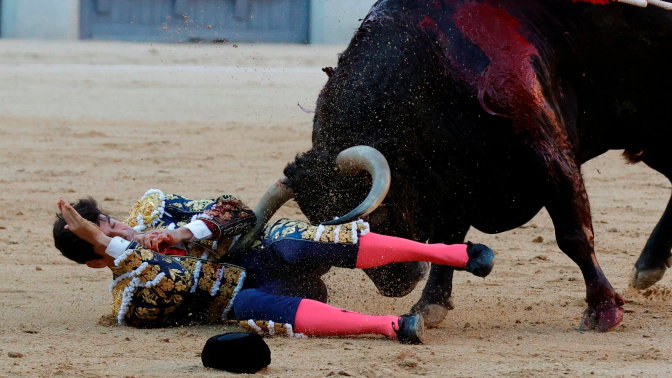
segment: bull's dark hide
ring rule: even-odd
[[[581,327],[609,330],[621,322],[623,301],[604,276],[595,259],[590,209],[580,170],[580,164],[611,149],[623,149],[631,161],[641,161],[670,178],[672,174],[670,108],[672,77],[666,63],[672,62],[672,13],[656,7],[640,8],[618,3],[601,5],[563,0],[516,1],[382,0],[375,4],[338,60],[338,66],[326,70],[330,76],[316,103],[312,150],[300,155],[284,169],[300,207],[313,223],[346,213],[364,197],[371,180],[364,174],[353,178],[340,175],[332,162],[336,154],[347,147],[363,144],[378,148],[388,159],[392,172],[392,187],[383,205],[369,217],[375,231],[429,242],[461,242],[470,226],[491,234],[521,226],[545,206],[554,222],[559,247],[579,265],[586,281],[588,306]],[[662,278],[672,245],[672,209],[668,208],[640,257],[633,283],[641,288]],[[423,296],[413,310],[424,312],[431,322],[440,321],[450,306],[452,270],[433,265]],[[414,286],[419,275],[417,265],[408,264],[369,272],[383,293],[401,295]]]

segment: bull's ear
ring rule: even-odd
[[[290,182],[294,180],[291,178],[295,176],[295,172],[296,172],[298,168],[297,167],[296,161],[292,161],[287,164],[284,169],[283,172],[285,176]],[[299,159],[299,155],[298,154],[295,159]]]
[[[291,184],[292,188],[296,189],[304,182],[306,178],[314,177],[316,173],[324,164],[329,162],[328,157],[323,157],[321,153],[317,153],[313,150],[309,150],[309,151],[297,154],[294,160],[286,165],[283,171],[284,175]]]

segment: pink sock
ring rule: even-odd
[[[395,262],[424,261],[461,268],[465,267],[468,261],[467,248],[467,244],[457,244],[449,245],[437,243],[438,244],[427,244],[396,237],[388,236],[372,233],[368,233],[360,237],[356,268],[362,269],[380,266]]]
[[[391,338],[396,339],[396,334],[392,326],[392,322],[398,327],[399,316],[385,316],[369,315],[348,311],[316,301],[308,299],[302,299],[298,307],[295,317],[294,332],[301,333],[311,336],[342,336],[366,334],[375,334],[384,335]]]

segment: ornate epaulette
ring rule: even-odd
[[[140,232],[150,226],[155,226],[165,211],[165,195],[161,190],[155,189],[150,189],[144,194],[142,198],[138,200],[129,212],[129,217],[123,222],[134,229],[135,231]]]

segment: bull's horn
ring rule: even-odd
[[[372,187],[368,195],[361,204],[347,214],[339,218],[321,223],[325,225],[330,225],[346,223],[367,215],[374,211],[382,202],[389,191],[391,180],[391,175],[389,166],[384,156],[377,149],[367,146],[354,146],[343,151],[337,156],[336,161],[342,172],[354,175],[358,173],[362,170],[368,171],[372,178]]]
[[[248,248],[268,221],[283,204],[294,197],[293,191],[286,183],[286,178],[283,177],[271,186],[262,197],[254,210],[257,220],[254,228],[246,234],[240,236],[228,250],[227,257],[235,255],[235,254]]]

